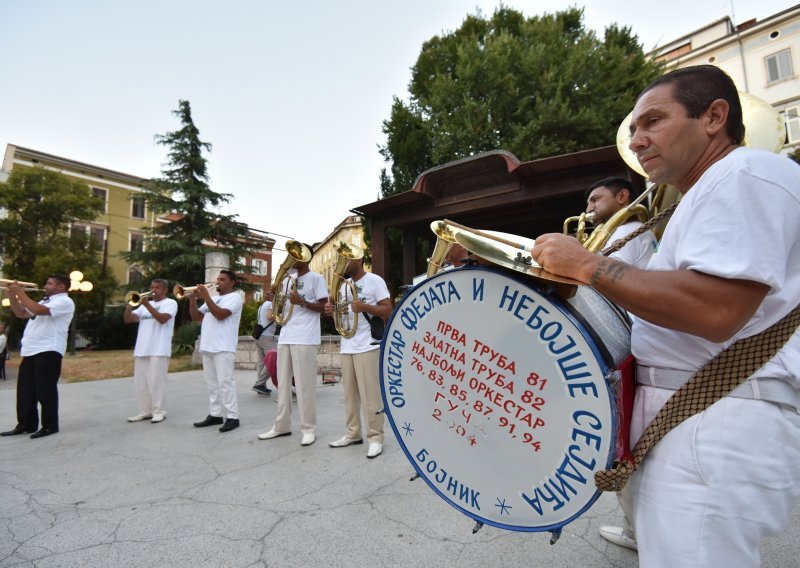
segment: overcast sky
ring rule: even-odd
[[[0,4],[0,41],[4,54],[0,85],[0,146],[10,143],[143,177],[159,176],[165,157],[165,148],[154,144],[152,135],[177,129],[178,121],[171,113],[182,99],[189,100],[202,139],[214,145],[208,159],[213,190],[235,196],[224,212],[235,214],[255,228],[312,242],[321,240],[356,206],[376,200],[382,159],[377,147],[385,142],[380,126],[389,116],[393,95],[406,99],[410,72],[425,39],[458,28],[466,15],[480,10],[489,16],[501,2],[490,0],[300,0],[272,1],[140,0],[134,3],[103,0],[6,0]],[[584,24],[601,34],[610,23],[631,26],[647,51],[728,15],[736,22],[765,18],[793,6],[792,2],[767,0],[673,0],[658,4],[625,0],[586,0]],[[565,0],[506,0],[503,4],[531,16],[585,3]]]

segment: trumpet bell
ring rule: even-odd
[[[442,220],[432,221],[430,227],[437,238],[436,243],[429,259],[426,276],[430,278],[441,270],[445,259],[452,245],[456,243],[456,235],[462,230]]]

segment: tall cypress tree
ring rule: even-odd
[[[148,230],[144,250],[125,254],[128,261],[141,266],[146,277],[165,277],[186,285],[192,285],[204,281],[205,261],[206,253],[212,251],[223,252],[229,254],[231,270],[240,274],[249,270],[238,261],[253,251],[252,241],[248,238],[248,226],[237,220],[237,215],[223,215],[218,211],[221,206],[230,202],[233,196],[211,190],[204,152],[211,152],[211,144],[201,140],[199,131],[192,120],[190,103],[181,99],[178,109],[172,112],[180,119],[181,129],[154,137],[157,143],[168,148],[167,161],[161,177],[152,180],[146,189],[145,197],[155,212],[169,222],[161,222]]]

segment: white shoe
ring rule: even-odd
[[[371,459],[381,455],[382,451],[382,443],[370,443],[367,454],[367,458]]]
[[[258,439],[262,440],[266,440],[273,439],[278,437],[287,436],[291,435],[291,432],[278,432],[273,428],[267,432],[257,435]]]
[[[329,443],[328,445],[333,448],[338,448],[345,447],[351,445],[362,444],[364,440],[360,439],[351,439],[346,436],[344,436],[339,439],[335,441]]]
[[[599,530],[599,535],[606,540],[616,545],[627,548],[631,550],[637,551],[637,544],[636,540],[625,533],[622,527],[616,526],[602,526]]]
[[[311,433],[307,433],[302,435],[301,446],[307,446],[312,445],[315,441],[316,439],[315,434]]]
[[[144,413],[138,413],[138,414],[132,417],[128,417],[127,420],[129,422],[136,422],[145,420],[150,419],[154,416]]]
[[[165,419],[166,415],[166,413],[154,413],[151,420],[151,423],[157,423],[161,422]]]

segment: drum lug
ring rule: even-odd
[[[484,524],[483,522],[477,521],[475,525],[472,530],[472,534],[476,534],[482,527],[483,529]]]
[[[551,532],[551,537],[550,542],[549,540],[550,545],[554,545],[559,539],[561,535],[562,530],[563,529],[559,528]]]
[[[619,370],[610,370],[605,376],[605,381],[611,384],[616,384],[622,377],[622,372]]]

